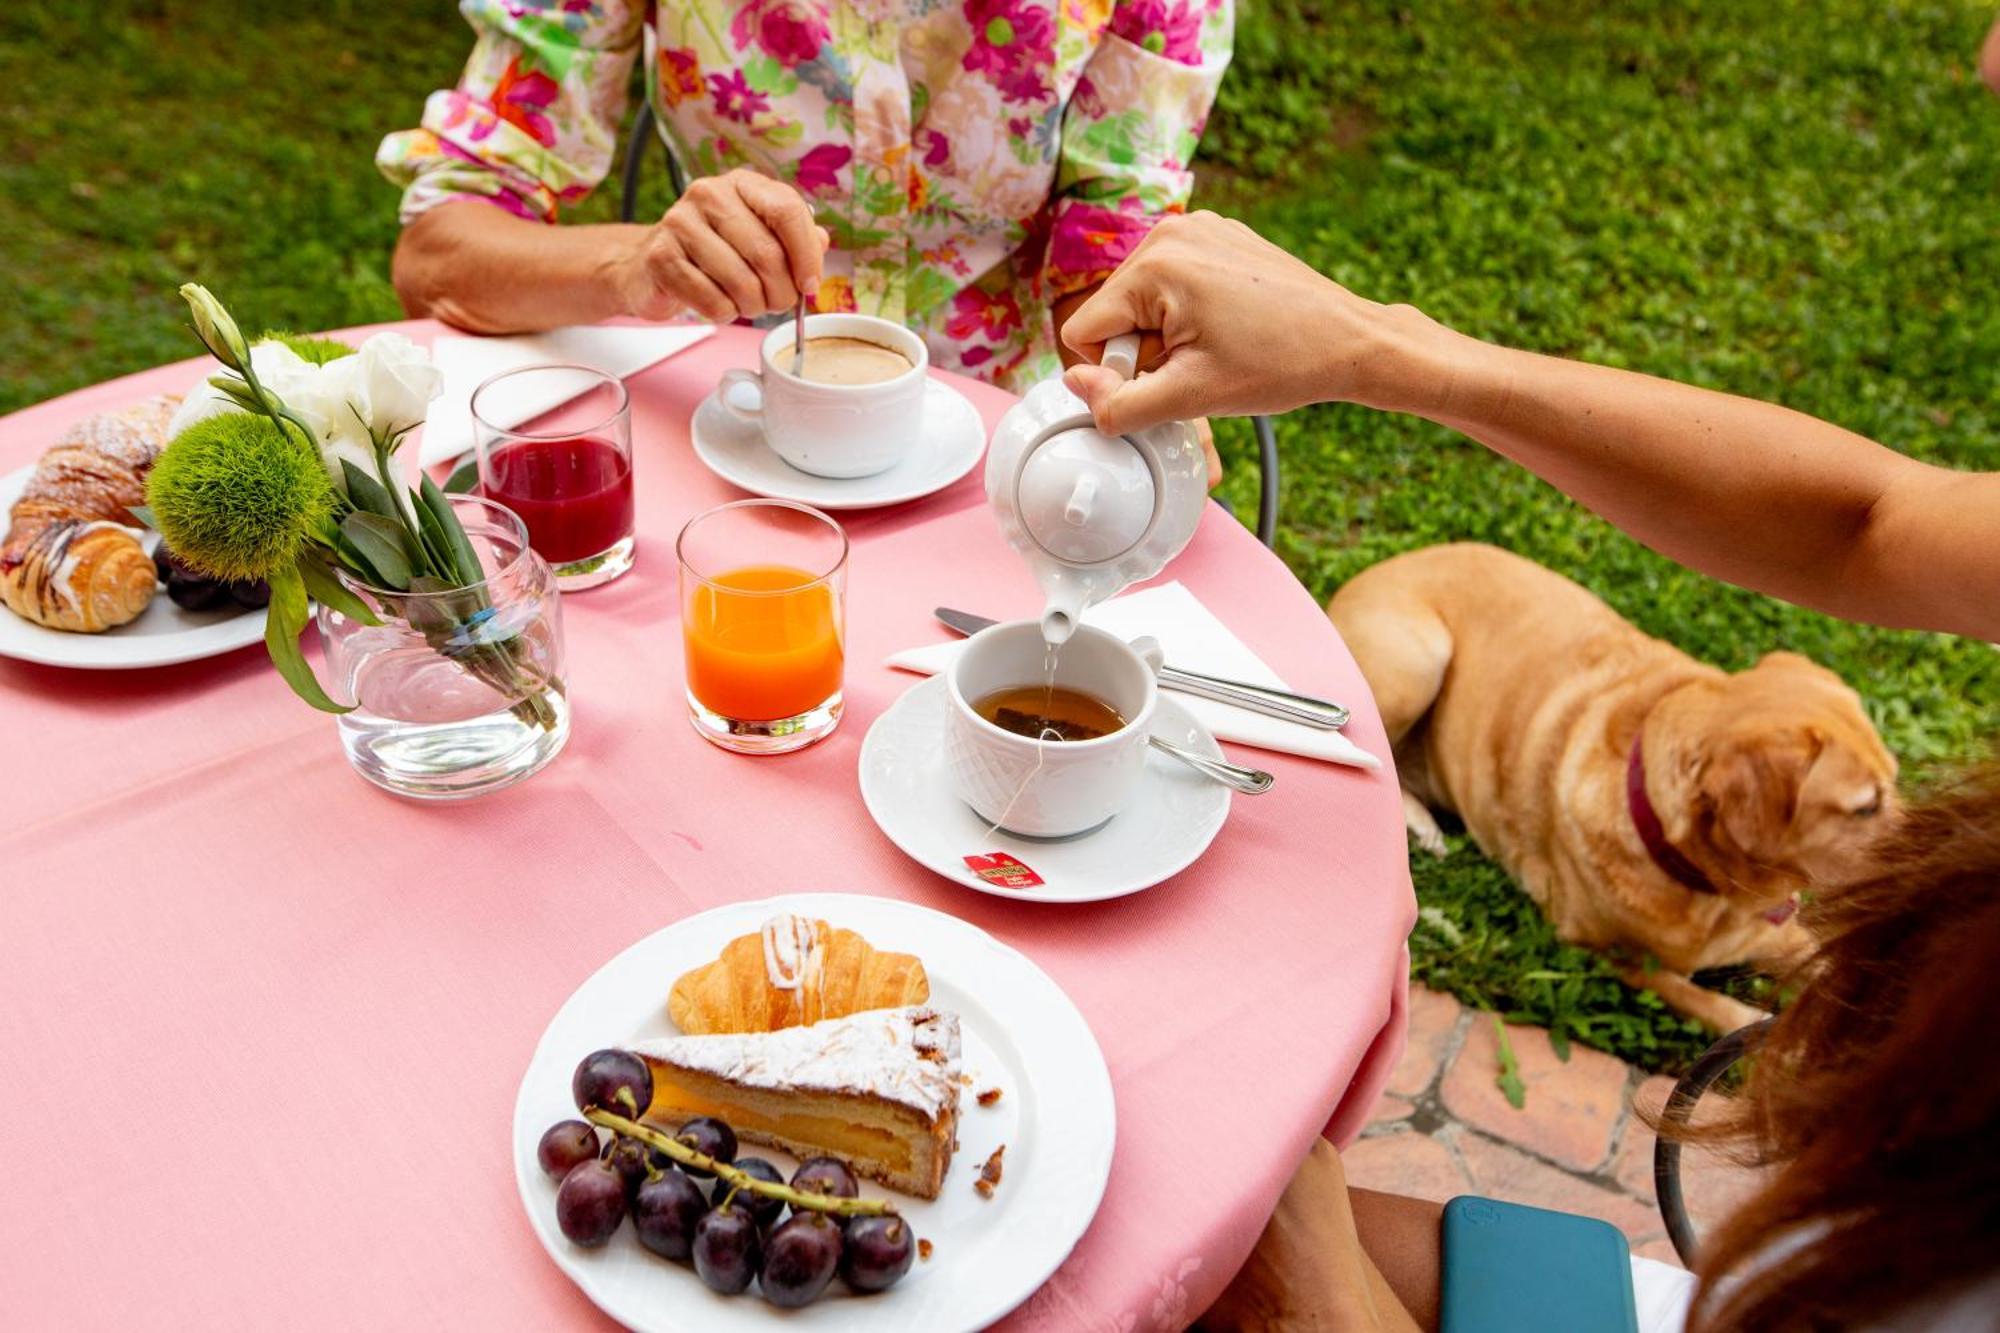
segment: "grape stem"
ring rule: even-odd
[[[709,1171],[739,1190],[783,1201],[797,1209],[852,1216],[897,1215],[888,1199],[843,1198],[800,1191],[779,1183],[765,1181],[702,1154],[657,1129],[601,1108],[584,1109],[584,1118],[615,1133],[638,1139],[683,1165]]]

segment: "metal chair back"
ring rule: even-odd
[[[1775,1020],[1766,1019],[1725,1035],[1704,1052],[1673,1088],[1661,1117],[1666,1127],[1689,1125],[1696,1104],[1713,1083],[1744,1056],[1757,1048]],[[1697,1238],[1683,1198],[1681,1175],[1682,1143],[1664,1133],[1656,1139],[1654,1165],[1656,1199],[1671,1242],[1683,1263],[1692,1269],[1696,1261]]]

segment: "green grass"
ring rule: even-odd
[[[1994,390],[2000,343],[1992,164],[2000,160],[2000,107],[1980,89],[1971,64],[1992,6],[1984,0],[1654,0],[1245,1],[1237,62],[1204,148],[1201,202],[1239,216],[1363,295],[1411,302],[1470,334],[1772,399],[1826,417],[1917,456],[1966,467],[1996,467]],[[453,78],[466,34],[450,4],[369,0],[317,4],[296,20],[243,0],[202,3],[10,5],[0,22],[0,268],[11,282],[0,312],[0,411],[194,351],[172,288],[197,276],[256,323],[313,330],[397,315],[387,275],[395,196],[370,165],[379,135],[412,122],[425,92]],[[1657,558],[1526,475],[1436,427],[1350,408],[1324,408],[1286,418],[1282,554],[1317,595],[1387,554],[1443,540],[1493,540],[1585,582],[1646,630],[1731,669],[1779,646],[1813,655],[1853,681],[1912,773],[1976,752],[2000,722],[2000,656],[1982,645],[1849,626],[1715,584]],[[1558,945],[1533,907],[1461,839],[1447,860],[1414,865],[1426,919],[1412,939],[1418,977],[1655,1068],[1683,1063],[1707,1038],[1619,984],[1594,956]],[[1226,426],[1227,498],[1247,514],[1256,500],[1247,431]],[[612,215],[610,189],[574,214],[583,221]]]
[[[1268,0],[1242,29],[1236,66],[1205,145],[1204,196],[1363,295],[1409,302],[1469,334],[1777,401],[1828,418],[1922,459],[1995,469],[1995,368],[2000,365],[2000,243],[1993,222],[1992,165],[2000,159],[2000,109],[1972,70],[1991,5],[1840,0],[1515,3],[1439,0],[1419,5]],[[1979,751],[2000,722],[2000,655],[1981,643],[1855,627],[1718,584],[1655,556],[1526,474],[1447,431],[1410,419],[1339,406],[1294,414],[1281,424],[1285,482],[1280,551],[1322,597],[1362,568],[1403,550],[1451,539],[1494,541],[1585,583],[1645,630],[1732,670],[1782,646],[1829,664],[1859,688],[1889,743],[1914,775]],[[1594,955],[1558,944],[1545,920],[1462,836],[1446,860],[1413,859],[1424,917],[1411,942],[1416,977],[1518,1020],[1538,1022],[1652,1068],[1674,1068],[1707,1045],[1708,1035],[1624,987]],[[1227,496],[1246,514],[1256,502],[1247,431],[1229,432]]]

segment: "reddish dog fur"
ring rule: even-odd
[[[1565,940],[1612,953],[1624,962],[1628,983],[1655,990],[1678,1009],[1725,1032],[1761,1016],[1757,1010],[1689,980],[1695,970],[1734,964],[1783,965],[1801,957],[1811,942],[1791,912],[1800,891],[1849,877],[1893,808],[1896,766],[1851,690],[1836,675],[1796,654],[1775,651],[1733,676],[1641,633],[1582,587],[1521,557],[1486,545],[1430,547],[1385,561],[1345,584],[1327,608],[1373,691],[1395,750],[1409,828],[1421,846],[1442,855],[1445,846],[1431,809],[1456,812],[1475,841],[1540,905]],[[1635,742],[1642,743],[1644,787],[1667,842],[1715,891],[1701,893],[1669,875],[1646,849],[1627,801],[1627,772]]]

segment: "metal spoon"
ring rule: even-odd
[[[1268,772],[1228,763],[1184,747],[1155,735],[1148,738],[1150,744],[1216,781],[1244,794],[1257,795],[1269,791],[1275,783],[1275,776]]]
[[[802,295],[798,301],[795,312],[795,337],[792,361],[790,371],[793,376],[803,378],[804,347],[805,341],[805,299]]]

